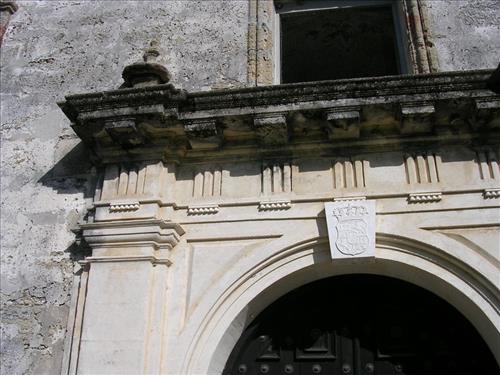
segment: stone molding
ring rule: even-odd
[[[495,188],[491,189],[486,189],[483,191],[483,195],[484,199],[491,199],[500,198],[500,188]]]
[[[146,160],[187,160],[191,158],[204,158],[229,151],[235,156],[246,156],[277,147],[293,153],[316,151],[347,142],[353,150],[359,145],[374,151],[390,142],[399,150],[405,145],[421,146],[422,142],[448,144],[481,138],[493,143],[498,135],[498,103],[486,88],[486,80],[492,71],[473,71],[469,72],[452,72],[415,76],[401,76],[317,82],[186,94],[167,84],[148,87],[124,89],[102,93],[68,96],[60,106],[71,121],[73,129],[103,163]],[[382,113],[385,118],[384,141],[380,137],[379,120]],[[308,121],[307,132],[303,122]],[[424,137],[417,140],[412,135]]]
[[[136,211],[140,209],[140,204],[137,200],[137,202],[114,202],[110,203],[109,208],[109,212],[123,212]]]
[[[169,259],[153,256],[149,256],[91,256],[84,259],[86,260],[79,262],[84,265],[91,263],[99,263],[122,262],[137,262],[146,261],[150,262],[154,265],[159,264],[164,264],[168,266],[172,265],[172,263]]]
[[[204,215],[215,214],[219,212],[219,205],[215,204],[208,204],[206,205],[199,205],[189,206],[187,210],[187,214],[190,215]]]
[[[442,200],[442,193],[440,192],[429,192],[427,193],[410,193],[408,196],[408,203],[429,203],[438,202]]]
[[[333,200],[334,202],[351,201],[362,201],[366,200],[366,196],[348,196],[344,197],[334,197]]]
[[[259,202],[258,209],[260,211],[269,211],[286,210],[291,208],[291,201],[289,200],[275,200],[271,201],[263,201]]]
[[[154,250],[164,249],[170,250],[176,246],[184,232],[180,225],[166,220],[154,219],[147,219],[143,220],[120,220],[105,222],[99,222],[80,224],[83,239],[89,244],[91,248],[135,248],[143,246],[152,248]]]

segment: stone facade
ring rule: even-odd
[[[492,71],[442,72],[495,68],[500,37],[494,2],[405,2],[410,14],[424,19],[414,39],[416,56],[426,56],[426,71],[441,72],[425,76],[256,88],[273,82],[273,2],[248,1],[90,2],[17,1],[18,10],[12,15],[2,45],[2,223],[2,369],[9,373],[149,373],[192,374],[219,373],[245,324],[278,296],[306,282],[329,275],[357,272],[377,273],[405,279],[437,293],[458,308],[475,326],[495,353],[499,353],[498,342],[499,183],[498,98],[484,84]],[[340,199],[364,199],[376,202],[376,257],[331,266],[323,204]],[[165,85],[118,89],[123,68],[135,61],[151,41],[160,52],[157,62],[168,67],[173,79]]]

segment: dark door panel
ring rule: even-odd
[[[469,375],[475,374],[496,375],[500,373],[495,360],[481,338],[467,320],[445,301],[422,289],[396,279],[366,275],[353,275],[326,279],[301,287],[278,300],[261,313],[245,331],[235,347],[226,365],[224,374],[283,374],[306,375],[324,374],[333,375]]]

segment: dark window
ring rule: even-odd
[[[402,70],[400,66],[396,27],[392,6],[388,4],[383,6],[369,6],[314,10],[285,13],[280,14],[281,42],[281,83],[288,83],[350,78],[401,74]]]

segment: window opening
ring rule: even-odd
[[[278,48],[280,58],[277,64],[276,77],[280,78],[279,83],[289,83],[403,74],[407,73],[407,60],[402,36],[398,3],[393,1],[326,1],[276,2],[277,22],[279,39]]]

